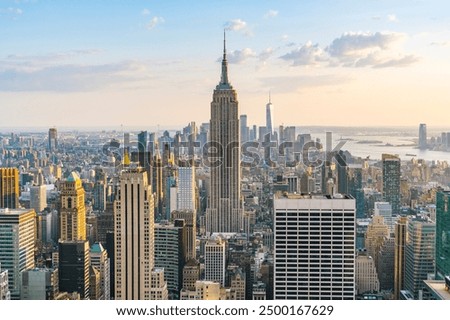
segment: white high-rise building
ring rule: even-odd
[[[355,200],[349,196],[337,194],[333,196],[313,195],[286,194],[276,196],[274,202],[274,299],[316,300],[325,299],[342,299],[349,300],[354,299],[355,291]]]
[[[116,274],[115,283],[115,298],[118,300],[146,300],[160,296],[157,294],[152,294],[152,273],[154,266],[154,204],[152,191],[147,179],[147,173],[141,168],[135,168],[122,171],[120,178],[120,188],[118,198],[115,202],[114,222],[115,228],[115,270]],[[153,284],[160,286],[161,282],[159,276]]]
[[[177,167],[178,174],[177,195],[176,200],[177,198],[177,206],[176,210],[189,210],[196,211],[195,192],[196,185],[195,182],[195,167]]]
[[[208,240],[208,241],[205,245],[205,279],[203,280],[217,282],[224,286],[225,286],[226,255],[225,254],[225,240],[222,240],[219,236],[215,239]]]
[[[9,288],[12,300],[20,298],[20,290],[21,286],[20,277],[20,272],[35,268],[35,261],[34,257],[36,238],[36,212],[32,209],[0,209],[0,263],[3,269],[8,271],[8,276]]]
[[[45,209],[47,205],[46,192],[46,186],[44,185],[41,185],[37,186],[31,186],[30,189],[30,208],[34,209],[37,213],[41,212]]]

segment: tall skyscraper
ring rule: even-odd
[[[184,225],[184,220],[176,220],[175,224],[161,223],[155,224],[155,267],[158,268],[164,269],[164,276],[167,283],[167,288],[171,299],[179,300],[179,293],[182,287],[182,271],[185,263],[184,250],[184,236],[185,232]]]
[[[450,276],[450,191],[439,191],[436,196],[436,279],[443,279],[447,276]]]
[[[60,199],[61,199],[60,222],[60,237],[61,241],[71,241],[86,240],[86,219],[85,196],[85,192],[82,186],[82,182],[77,173],[72,172],[67,179],[61,185],[61,194]]]
[[[400,213],[401,198],[400,185],[400,177],[401,173],[400,169],[401,165],[401,162],[399,157],[395,155],[383,154],[382,157],[382,164],[383,186],[383,197],[384,201],[389,202],[392,207],[392,215],[399,215]]]
[[[271,102],[271,96],[269,92],[269,101],[266,105],[266,129],[268,134],[272,137],[274,133],[274,107],[272,103]]]
[[[9,288],[12,299],[20,299],[20,273],[25,270],[33,269],[35,265],[34,255],[36,239],[36,212],[32,209],[0,209],[0,263],[2,268],[8,270],[8,276]]]
[[[55,128],[51,128],[49,129],[48,138],[48,150],[51,152],[55,151],[58,147],[57,129]]]
[[[400,297],[400,291],[404,289],[405,263],[405,249],[407,229],[406,230],[407,222],[407,217],[402,217],[396,222],[394,232],[395,236],[394,247],[394,298],[398,300]]]
[[[90,296],[90,282],[89,271],[90,265],[89,242],[85,240],[72,240],[68,241],[59,241],[59,287],[60,291],[71,293],[77,292],[82,300],[89,300]]]
[[[287,194],[275,196],[274,202],[274,299],[336,299],[353,300],[355,293],[355,200],[349,196],[341,195],[333,196]]]
[[[15,209],[19,207],[19,172],[17,168],[0,168],[0,208],[6,208]]]
[[[220,158],[219,162],[211,165],[210,172],[210,185],[209,204],[206,213],[206,231],[210,233],[217,232],[239,232],[242,227],[243,211],[240,194],[240,142],[239,133],[240,129],[239,120],[239,111],[236,91],[232,87],[228,80],[225,38],[224,39],[224,49],[222,63],[221,79],[214,91],[211,106],[210,135],[210,142],[214,144]]]
[[[427,129],[426,124],[422,123],[421,123],[419,127],[419,149],[423,150],[427,148]]]
[[[424,286],[423,280],[427,280],[429,275],[435,273],[435,246],[436,224],[425,218],[416,217],[418,218],[409,218],[407,225],[407,232],[405,248],[405,267],[404,288],[410,292],[417,300],[420,295],[420,291],[423,290]]]
[[[205,245],[205,280],[217,282],[221,284],[221,286],[225,286],[225,272],[226,268],[225,261],[226,263],[225,246],[225,241],[219,237],[218,238],[209,240]]]
[[[115,299],[120,300],[147,300],[164,294],[164,286],[167,292],[167,286],[160,278],[160,272],[164,276],[163,271],[154,271],[154,204],[152,190],[147,179],[147,173],[141,168],[131,168],[122,172],[120,176],[120,186],[118,198],[115,202],[114,222],[115,226]],[[151,280],[155,275],[155,281]]]

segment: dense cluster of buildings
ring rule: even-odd
[[[247,116],[239,113],[237,94],[228,79],[228,65],[224,42],[221,77],[213,93],[210,122],[198,127],[193,121],[180,132],[59,132],[52,127],[46,135],[28,133],[0,136],[0,300],[15,299],[51,300],[81,299],[104,300],[172,300],[359,299],[447,299],[450,280],[450,169],[446,162],[417,160],[403,161],[396,155],[385,154],[378,160],[358,158],[343,150],[332,151],[332,133],[327,131],[325,146],[309,134],[302,133],[294,126],[274,127],[274,107],[270,99],[266,107],[266,127],[248,126]],[[419,147],[427,149],[426,126],[420,125]]]

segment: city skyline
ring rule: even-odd
[[[330,2],[249,2],[232,5],[218,1],[206,4],[181,2],[151,3],[140,1],[125,4],[117,1],[105,3],[83,1],[72,4],[43,1],[4,1],[0,6],[0,26],[5,45],[0,48],[0,95],[2,114],[0,126],[6,127],[141,126],[181,126],[189,119],[199,123],[208,121],[211,93],[208,89],[218,82],[217,69],[220,63],[221,35],[224,28],[227,32],[229,68],[233,75],[233,83],[239,90],[240,112],[248,115],[248,122],[263,125],[265,121],[265,107],[271,94],[275,110],[275,129],[279,125],[390,125],[413,126],[426,122],[430,127],[445,125],[446,108],[450,97],[444,85],[450,68],[447,58],[450,48],[447,4],[443,1],[397,1],[393,3],[386,1],[355,3],[350,1]],[[331,115],[325,118],[324,110]],[[165,111],[172,108],[176,113]]]

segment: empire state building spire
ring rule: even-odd
[[[216,89],[232,89],[232,87],[228,80],[228,64],[226,56],[226,38],[225,29],[224,31],[224,42],[223,55],[222,64],[221,79],[219,84]]]

